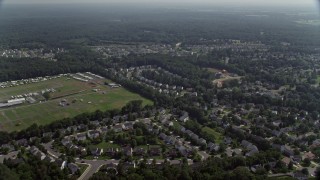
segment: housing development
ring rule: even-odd
[[[218,93],[204,102],[196,101],[201,94],[187,82],[183,85],[188,79],[164,69],[155,65],[148,65],[120,69],[106,68],[105,72],[111,74],[115,77],[133,82],[173,99],[179,98],[186,99],[190,98],[194,99],[193,106],[204,113],[207,125],[199,124],[194,116],[189,116],[190,112],[175,108],[154,108],[106,117],[92,118],[88,121],[67,126],[61,129],[51,130],[45,130],[37,136],[20,139],[1,145],[1,151],[5,154],[2,158],[12,163],[24,161],[16,155],[21,153],[21,148],[44,161],[54,162],[62,169],[67,168],[71,174],[77,174],[81,178],[87,179],[100,169],[112,169],[116,171],[119,164],[127,168],[134,168],[142,163],[163,167],[167,164],[179,166],[185,163],[196,167],[199,162],[212,158],[238,157],[245,158],[255,157],[262,151],[268,148],[279,152],[278,159],[271,159],[258,163],[254,163],[248,167],[253,173],[262,168],[268,168],[272,176],[281,175],[285,172],[291,177],[302,176],[298,173],[291,173],[290,169],[303,170],[306,166],[310,174],[314,176],[316,169],[317,150],[320,146],[316,128],[307,128],[303,122],[313,123],[313,127],[318,127],[319,120],[311,121],[312,113],[305,110],[296,111],[285,106],[273,106],[264,110],[263,104],[253,103],[229,103],[223,94],[243,91],[243,99],[256,96],[275,101],[284,101],[286,94],[290,92],[290,87],[284,86],[277,87],[273,83],[252,82],[246,82],[244,77],[233,75],[231,76],[240,78],[225,78],[231,75],[226,70],[212,69],[206,69],[213,77],[212,85],[217,88]],[[39,89],[31,92],[21,91],[26,88],[19,89],[20,94],[7,94],[7,103],[2,103],[2,108],[10,107],[8,109],[1,109],[3,118],[10,119],[9,114],[11,106],[17,108],[25,106],[24,104],[38,104],[50,102],[50,99],[57,100],[56,108],[65,108],[70,109],[78,103],[90,104],[95,103],[92,95],[84,100],[78,94],[84,91],[80,89],[61,93],[61,87],[53,86],[46,89]],[[20,87],[54,80],[65,81],[77,81],[81,83],[90,85],[89,89],[84,90],[108,96],[110,90],[120,88],[121,84],[112,83],[101,76],[90,72],[66,74],[5,82],[1,83],[3,89]],[[19,121],[15,125],[14,129],[25,123],[24,121]],[[228,85],[234,81],[237,88]],[[62,156],[73,157],[66,160]],[[294,122],[288,122],[291,118]],[[172,79],[168,83],[167,79]],[[49,97],[45,97],[48,92]]]
[[[182,180],[186,179],[249,180],[294,179],[303,180],[320,178],[320,41],[318,33],[318,13],[305,6],[299,10],[281,7],[260,10],[251,7],[205,7],[165,8],[161,6],[151,6],[146,9],[138,3],[131,7],[114,3],[92,7],[44,4],[33,7],[26,5],[6,5],[7,9],[0,13],[0,179],[76,179],[80,180],[119,179],[155,179]]]

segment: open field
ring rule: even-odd
[[[80,174],[83,174],[88,167],[88,165],[84,164],[76,164],[79,166],[80,170]]]
[[[320,26],[320,20],[298,20],[300,21],[296,21],[296,23],[305,25]]]
[[[108,142],[102,141],[104,142],[99,143],[101,144],[93,145],[93,147],[97,147],[98,148],[104,149],[105,152],[108,148],[120,148],[120,146],[116,144],[113,144]]]
[[[203,126],[202,131],[207,133],[215,137],[216,143],[218,144],[222,142],[223,140],[223,135],[218,132],[217,132],[213,129],[208,127],[204,127]]]
[[[215,84],[219,82],[223,82],[233,80],[239,80],[243,77],[240,76],[236,77],[226,76],[226,77],[214,80],[213,83]]]
[[[212,73],[216,73],[221,72],[221,70],[214,68],[203,68],[205,69]]]
[[[84,112],[93,112],[97,110],[101,110],[103,111],[116,108],[120,108],[130,101],[135,100],[143,100],[143,105],[152,104],[152,102],[142,97],[123,88],[111,88],[103,84],[109,80],[103,79],[95,79],[88,82],[84,82],[73,79],[69,77],[63,77],[59,78],[37,83],[18,86],[8,88],[0,89],[0,100],[6,100],[10,97],[16,95],[33,92],[40,91],[47,88],[54,88],[55,92],[50,94],[51,98],[47,101],[41,100],[37,97],[37,102],[33,104],[25,103],[21,105],[3,109],[0,109],[0,131],[11,131],[24,129],[34,123],[41,125],[48,124],[54,121],[69,117],[73,117]],[[67,105],[63,106],[59,105],[62,100],[66,101]]]
[[[223,75],[224,76],[218,79],[214,79],[213,82],[215,84],[217,84],[219,82],[223,82],[233,80],[239,80],[243,77],[239,76],[232,76],[227,72],[222,72],[225,70],[222,70],[214,68],[203,68],[205,69],[211,73],[215,73],[213,74],[220,73],[220,71]]]

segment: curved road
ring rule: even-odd
[[[78,179],[79,180],[88,180],[94,173],[98,172],[99,169],[104,165],[112,163],[117,164],[119,163],[119,160],[76,160],[77,165],[78,164],[82,164],[89,165],[89,166],[85,171]]]
[[[288,176],[293,177],[293,173],[280,173],[276,174],[272,174],[267,176],[271,178],[272,177],[277,177]]]
[[[117,164],[119,163],[119,160],[83,160],[79,159],[75,161],[78,164],[83,164],[88,165],[87,169],[85,171],[78,179],[81,180],[87,180],[95,173],[99,170],[101,166],[112,163]],[[59,153],[52,149],[52,143],[55,141],[51,141],[51,142],[44,144],[42,144],[47,151],[48,154],[54,158],[57,158],[61,156],[61,153]]]

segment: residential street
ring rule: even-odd
[[[77,179],[80,180],[87,180],[95,173],[99,170],[101,166],[112,163],[117,164],[119,163],[119,160],[77,160],[76,163],[79,164],[85,164],[90,166],[86,169],[86,171]]]
[[[313,177],[315,176],[317,167],[320,165],[318,164],[313,161],[311,161],[311,162],[314,167],[307,167],[308,170],[310,175]],[[305,167],[300,166],[296,169],[301,170],[305,168]]]
[[[114,163],[117,164],[119,163],[119,160],[83,160],[79,159],[75,161],[78,164],[84,164],[88,165],[88,167],[85,171],[78,179],[81,180],[86,180],[90,178],[94,173],[98,171],[100,167],[106,164]],[[62,154],[57,152],[52,149],[52,143],[55,141],[52,141],[46,144],[42,144],[45,148],[47,150],[48,154],[55,158],[58,158]],[[12,156],[15,154],[11,153],[10,156]]]

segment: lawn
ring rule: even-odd
[[[181,126],[179,122],[175,121],[173,121],[173,127],[176,129],[180,130],[182,126]]]
[[[77,164],[80,169],[80,174],[83,174],[88,167],[88,165],[86,164],[78,164],[80,163]]]
[[[203,68],[205,69],[212,73],[216,73],[221,72],[221,70],[214,68]]]
[[[0,89],[0,101],[4,101],[9,99],[11,96],[24,94],[25,93],[35,92],[43,90],[49,88],[58,88],[62,86],[63,86],[61,79],[52,79],[54,80],[40,82],[38,83],[28,84],[12,87],[8,88]]]
[[[0,109],[0,131],[11,131],[24,129],[34,123],[41,125],[50,124],[48,123],[65,118],[73,117],[81,113],[88,112],[93,112],[97,110],[107,111],[108,110],[122,107],[127,103],[133,100],[143,100],[143,105],[151,104],[153,102],[123,88],[111,88],[103,84],[107,80],[105,79],[92,82],[83,82],[65,77],[55,79],[43,82],[1,89],[0,90],[0,99],[5,99],[13,95],[18,95],[27,93],[40,91],[47,88],[53,88],[57,91],[51,94],[51,99],[44,102],[38,102],[34,104],[30,104],[26,103],[18,106],[2,109]],[[58,105],[63,98],[70,104],[64,107]],[[97,93],[93,89],[100,89]]]
[[[316,81],[318,85],[320,82],[320,76],[318,76]]]
[[[207,133],[215,137],[216,143],[221,143],[223,140],[223,135],[213,129],[208,127],[204,127],[203,129],[202,127],[202,131]]]
[[[104,142],[102,142],[99,144],[91,146],[94,147],[100,148],[105,150],[104,151],[108,148],[120,148],[120,146],[116,144],[111,143],[103,141]]]

